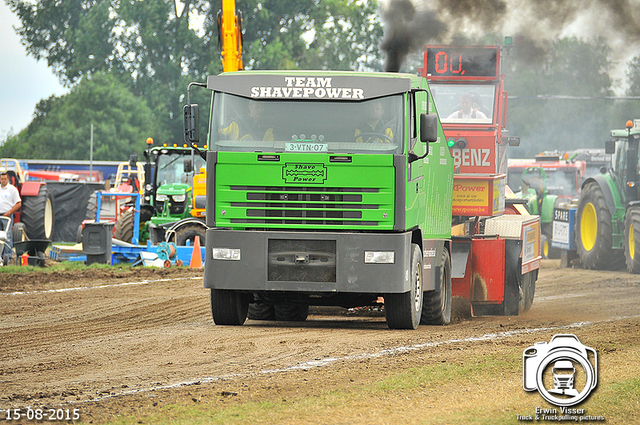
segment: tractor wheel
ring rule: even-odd
[[[640,207],[632,207],[627,210],[625,216],[625,259],[627,270],[628,272],[637,274],[640,273]]]
[[[53,200],[51,195],[49,194],[47,185],[41,185],[37,196],[24,196],[22,199],[21,221],[24,223],[26,234],[29,239],[51,239],[54,225]]]
[[[85,219],[90,220],[95,220],[96,218],[97,206],[97,192],[93,192],[90,196],[87,203],[86,211],[85,215]]]
[[[421,314],[423,307],[423,262],[422,251],[417,244],[412,244],[411,267],[410,273],[411,279],[410,286],[410,290],[404,293],[389,293],[384,295],[385,305],[385,314],[388,327],[392,329],[416,329],[420,323]]]
[[[611,216],[602,191],[596,183],[592,183],[585,186],[580,196],[576,218],[575,232],[578,255],[583,266],[588,269],[605,269],[616,270],[622,267],[623,258],[619,251],[613,249],[613,229]]]
[[[540,245],[541,247],[541,257],[544,259],[550,258],[549,257],[550,244],[546,235],[542,234],[541,235]]]
[[[129,208],[122,211],[119,215],[116,222],[114,229],[114,236],[115,238],[128,243],[131,243],[133,236],[134,217],[133,212],[133,208]]]
[[[175,241],[176,245],[181,246],[186,246],[188,240],[190,246],[194,246],[196,236],[199,236],[201,246],[205,246],[205,227],[201,225],[197,224],[188,224],[176,230],[175,235]]]
[[[422,312],[421,323],[431,325],[444,325],[449,324],[451,320],[452,302],[451,257],[446,247],[443,251],[443,267],[435,290],[425,292],[424,297],[425,298]]]
[[[246,320],[249,304],[249,298],[244,294],[237,291],[215,289],[211,289],[210,295],[211,309],[214,323],[218,325],[242,325]]]
[[[26,232],[24,223],[19,222],[21,223],[15,223],[12,228],[12,233],[13,243],[22,242],[27,240]]]

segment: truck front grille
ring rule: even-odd
[[[381,190],[377,188],[354,188],[263,186],[230,186],[231,197],[240,202],[229,202],[230,210],[235,211],[229,219],[230,224],[269,225],[333,226],[380,226],[380,222],[389,220],[389,213],[383,214],[380,209],[388,210],[393,205],[381,205],[387,196],[381,196]],[[233,193],[244,192],[240,199]]]

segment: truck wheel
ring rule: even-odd
[[[423,261],[422,252],[418,245],[412,243],[411,266],[411,274],[410,291],[403,293],[390,293],[384,295],[385,305],[385,314],[388,327],[392,329],[415,329],[419,326],[423,302]]]
[[[215,289],[211,289],[210,295],[211,309],[214,323],[218,325],[242,325],[245,321],[247,316],[249,304],[249,298],[243,294],[237,291]]]
[[[131,243],[133,236],[133,227],[134,221],[133,208],[127,208],[121,212],[118,216],[114,229],[114,236],[115,238],[125,242]]]
[[[442,273],[438,276],[439,280],[436,283],[436,290],[425,292],[424,297],[425,298],[421,318],[421,323],[431,325],[445,325],[451,322],[452,298],[451,263],[450,255],[446,247],[443,251],[443,262]]]
[[[625,216],[625,259],[627,270],[628,272],[637,274],[640,273],[640,208],[636,207],[627,210]]]
[[[188,240],[190,245],[190,246],[194,246],[196,236],[199,236],[201,246],[205,246],[205,227],[201,225],[197,224],[190,224],[182,227],[175,231],[175,241],[176,245],[181,246],[186,246]]]
[[[24,223],[15,223],[12,227],[12,233],[13,243],[22,242],[27,240],[26,232]]]
[[[23,196],[22,202],[21,220],[24,224],[28,239],[51,239],[54,225],[53,203],[52,196],[49,194],[47,185],[41,185],[37,196]]]
[[[613,232],[611,215],[609,211],[602,191],[596,183],[592,183],[585,186],[580,196],[576,218],[575,232],[578,255],[583,266],[588,269],[610,269],[615,270],[621,268],[623,259],[618,250],[613,250]]]
[[[274,306],[271,304],[260,303],[262,304],[254,303],[250,303],[248,309],[248,318],[254,320],[275,320]]]
[[[309,311],[309,305],[283,304],[275,304],[274,307],[275,319],[278,321],[304,321],[307,319]]]

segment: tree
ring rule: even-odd
[[[626,72],[626,75],[628,79],[628,87],[626,92],[628,96],[640,96],[640,56],[635,56],[632,60],[627,63],[628,68]]]
[[[18,32],[29,53],[39,59],[45,59],[65,85],[71,86],[96,73],[111,73],[126,82],[132,94],[144,98],[156,117],[158,133],[153,137],[160,141],[173,142],[182,140],[182,97],[189,81],[203,81],[207,75],[220,73],[216,14],[221,8],[221,0],[185,0],[185,12],[177,18],[174,0],[142,1],[88,0],[5,0],[22,22]],[[378,61],[377,43],[382,31],[376,16],[377,5],[376,1],[334,0],[319,2],[315,0],[238,0],[236,8],[244,15],[244,59],[247,69],[285,69],[308,68],[335,69],[372,69]],[[202,31],[197,31],[192,24],[193,17],[198,15],[205,20]]]
[[[68,159],[87,160],[90,155],[90,124],[94,124],[94,148],[93,159],[123,161],[133,152],[142,152],[146,146],[145,141],[148,136],[153,134],[155,120],[151,110],[142,99],[135,97],[121,81],[109,74],[97,73],[83,80],[66,95],[62,97],[53,96],[38,103],[34,119],[27,128],[14,137],[9,137],[5,144],[0,147],[0,156],[46,159]]]

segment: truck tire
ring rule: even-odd
[[[188,241],[190,246],[194,246],[196,236],[199,236],[201,246],[205,246],[205,240],[206,230],[204,226],[197,224],[189,224],[183,226],[175,231],[175,241],[176,245],[181,246],[186,246]]]
[[[627,210],[625,214],[625,261],[628,272],[636,274],[640,273],[640,207],[632,207]]]
[[[252,320],[275,320],[274,306],[272,304],[260,303],[250,303],[248,309],[248,318]]]
[[[578,205],[575,229],[577,253],[584,268],[601,270],[605,269],[616,270],[622,267],[623,257],[619,251],[613,249],[613,229],[611,215],[606,203],[602,190],[597,183],[590,183],[585,186],[581,194]]]
[[[420,323],[421,315],[423,308],[423,262],[422,251],[418,245],[412,243],[411,248],[411,268],[410,273],[411,279],[410,286],[410,290],[404,293],[389,293],[384,295],[385,305],[385,314],[388,327],[392,329],[416,329]]]
[[[278,321],[304,321],[307,319],[309,311],[309,305],[285,304],[277,304],[272,307],[274,307],[275,319]]]
[[[438,276],[439,280],[436,283],[436,290],[424,292],[424,303],[421,318],[421,323],[429,325],[444,325],[449,324],[451,320],[452,302],[451,258],[448,250],[445,246],[443,250],[443,262],[442,273]]]
[[[133,208],[127,208],[121,212],[118,216],[116,223],[114,227],[114,236],[115,238],[128,243],[131,243],[133,236],[134,217],[133,212]]]
[[[237,291],[215,289],[211,289],[210,296],[211,309],[213,320],[216,325],[232,325],[236,326],[241,325],[245,322],[247,316],[249,304],[249,298],[244,294]]]
[[[54,225],[53,200],[51,195],[49,194],[47,186],[41,185],[37,196],[23,196],[22,201],[21,221],[24,223],[26,234],[29,239],[51,239]]]

